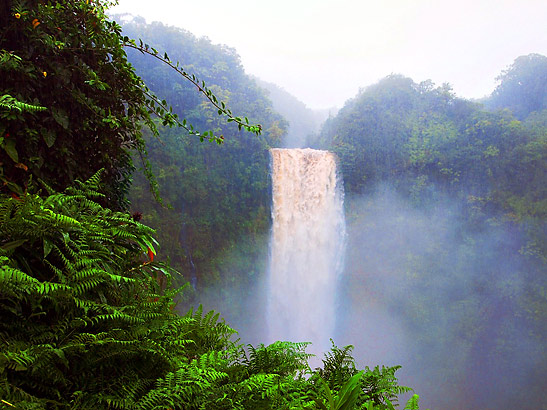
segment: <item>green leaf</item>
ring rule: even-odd
[[[328,410],[324,404],[323,402],[316,398],[314,398],[316,405],[322,410]]]
[[[396,410],[392,403],[386,398],[385,400],[386,402],[387,410]]]
[[[344,385],[341,389],[337,398],[337,409],[345,409],[349,410],[354,408],[355,403],[358,397],[361,390],[360,389],[359,381],[363,375],[365,371],[361,371],[350,379]]]
[[[51,148],[54,144],[57,136],[55,132],[53,130],[47,129],[43,128],[45,129],[42,129],[42,136],[48,148]]]
[[[414,394],[407,402],[404,408],[404,410],[419,410],[419,396],[418,394]]]
[[[13,160],[13,161],[18,163],[19,161],[18,153],[15,147],[15,143],[16,141],[14,139],[10,138],[5,141],[4,148],[9,157]]]
[[[5,244],[0,247],[2,250],[7,251],[12,250],[20,246],[28,240],[26,239],[20,239],[22,240],[17,240],[9,242]]]
[[[53,243],[46,238],[44,238],[43,242],[44,258],[46,258],[49,254],[53,248]]]
[[[53,109],[52,107],[52,114],[56,122],[64,128],[64,129],[68,130],[69,128],[69,121],[67,113],[62,109],[54,107]]]
[[[12,182],[8,181],[7,183],[6,181],[6,186],[13,192],[14,192],[20,196],[21,196],[25,193],[24,192],[20,186]]]

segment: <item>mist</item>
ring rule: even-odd
[[[522,403],[526,390],[541,388],[533,374],[545,359],[544,347],[531,334],[522,314],[525,307],[519,303],[524,285],[519,277],[526,261],[515,256],[514,249],[522,246],[516,232],[493,224],[476,230],[465,223],[465,211],[454,198],[444,197],[424,208],[418,208],[396,193],[394,189],[384,185],[368,196],[349,198],[346,203],[348,216],[348,245],[345,271],[339,283],[338,327],[336,341],[338,345],[354,344],[356,360],[360,366],[389,365],[402,365],[399,375],[401,384],[411,386],[420,394],[424,408],[439,409],[457,409],[541,408],[542,403]]]
[[[241,239],[240,246],[224,252],[218,258],[218,281],[212,285],[199,290],[199,294],[188,302],[195,305],[195,301],[203,306],[205,312],[212,310],[220,314],[220,319],[224,321],[238,333],[232,338],[244,344],[251,344],[255,346],[261,343],[266,343],[266,338],[268,331],[266,320],[267,308],[266,302],[267,294],[267,277],[269,257],[269,234],[252,239]],[[187,302],[179,306],[179,312],[184,313],[189,306]]]
[[[347,230],[345,268],[338,282],[336,314],[336,329],[333,339],[337,346],[353,345],[357,368],[402,365],[397,374],[401,385],[411,386],[421,397],[422,408],[439,409],[457,409],[542,408],[543,403],[530,401],[523,403],[524,397],[541,397],[540,368],[545,365],[545,349],[524,318],[522,270],[528,269],[525,257],[515,257],[515,250],[523,245],[517,232],[494,223],[479,228],[468,225],[465,207],[457,199],[442,195],[433,203],[419,207],[387,185],[382,185],[369,195],[346,197]],[[231,264],[238,265],[238,259],[246,256],[239,249],[223,257],[222,284],[209,289],[199,298],[206,308],[221,312],[227,323],[236,329],[241,343],[263,344],[268,338],[268,325],[266,321],[268,260],[267,238],[261,239],[254,263],[257,268],[244,287],[240,281],[229,281],[239,273],[230,271]]]

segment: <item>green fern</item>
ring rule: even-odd
[[[308,361],[312,355],[305,352],[309,343],[275,342],[270,345],[244,346],[231,339],[237,333],[213,311],[205,312],[201,305],[181,317],[174,312],[175,299],[184,288],[171,288],[173,270],[147,259],[146,252],[156,245],[151,229],[134,221],[130,215],[103,208],[96,200],[100,197],[100,172],[87,181],[78,183],[63,193],[50,192],[46,197],[28,193],[16,198],[0,195],[0,398],[20,408],[89,409],[258,409],[312,409],[318,406],[316,400],[328,400],[328,388],[335,403],[354,403],[376,409],[389,409],[398,394],[411,390],[397,384],[395,372],[399,367],[367,369],[358,376],[349,346],[339,349],[334,345],[323,361],[323,367],[312,374]],[[417,406],[417,399],[406,404],[410,408]]]
[[[419,396],[418,394],[414,394],[407,402],[404,408],[404,410],[419,410]]]
[[[219,313],[211,310],[203,316],[203,308],[200,304],[196,310],[190,309],[186,315],[186,317],[193,320],[193,325],[188,334],[196,343],[195,348],[194,355],[197,356],[212,350],[224,350],[231,346],[229,340],[231,336],[238,333],[226,324],[220,317]]]
[[[321,378],[318,379],[320,386],[321,384],[323,398],[316,398],[315,401],[318,407],[322,410],[353,410],[357,404],[358,399],[361,392],[360,384],[359,383],[364,371],[361,371],[353,376],[344,383],[337,394],[331,391],[326,381]]]
[[[383,366],[381,368],[378,366],[371,370],[367,367],[365,368],[366,372],[361,380],[362,389],[366,400],[370,400],[379,405],[384,405],[389,402],[392,403],[397,403],[399,395],[413,391],[411,388],[399,385],[395,372],[402,367],[400,366],[395,366],[389,367]]]
[[[358,372],[355,365],[355,362],[351,354],[353,346],[349,345],[342,348],[338,348],[331,339],[332,346],[329,352],[326,352],[322,361],[324,367],[317,369],[317,376],[326,381],[331,389],[337,390]]]
[[[30,193],[17,198],[0,196],[0,325],[0,376],[0,383],[4,379],[3,397],[19,406],[55,401],[61,397],[74,408],[134,407],[136,402],[147,394],[159,377],[177,369],[182,359],[191,356],[190,346],[195,350],[195,341],[187,337],[195,328],[196,320],[178,317],[172,310],[174,298],[181,289],[164,290],[155,279],[161,274],[169,287],[171,270],[143,259],[146,250],[155,244],[151,229],[134,221],[130,215],[105,209],[94,200],[99,197],[100,173],[62,194],[52,192],[45,198]],[[118,396],[113,386],[130,386],[124,389],[133,393],[130,399]],[[209,314],[200,329],[206,338],[207,327],[215,317]],[[228,327],[218,327],[215,337],[219,337]],[[108,374],[96,371],[108,368]],[[218,378],[219,374],[211,373],[211,378]],[[79,386],[72,392],[68,386]]]
[[[28,104],[20,101],[13,97],[9,95],[5,94],[5,95],[0,96],[0,109],[4,109],[9,111],[26,112],[35,112],[44,111],[48,108],[37,105]]]
[[[278,341],[268,346],[261,344],[256,348],[250,345],[248,346],[249,352],[249,357],[247,365],[252,373],[263,373],[278,374],[284,376],[300,376],[309,371],[308,359],[314,355],[305,352],[305,350],[310,343],[306,342],[297,343],[291,342]]]

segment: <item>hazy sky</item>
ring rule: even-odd
[[[430,79],[439,85],[449,82],[458,96],[477,99],[490,93],[495,88],[495,77],[521,55],[532,53],[547,55],[547,1],[543,0],[313,0],[120,0],[119,5],[111,9],[112,13],[127,12],[145,17],[147,22],[158,21],[183,28],[198,36],[208,36],[212,42],[225,44],[238,50],[247,73],[281,86],[312,108],[340,107],[362,87],[369,85],[391,73],[399,73],[410,77],[417,82]]]

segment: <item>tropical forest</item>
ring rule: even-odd
[[[107,0],[5,0],[0,3],[0,409],[275,410],[460,410],[547,409],[547,57],[537,53],[515,56],[512,64],[499,73],[493,93],[481,99],[460,98],[449,85],[393,73],[362,89],[337,110],[313,110],[281,87],[247,74],[237,50],[179,28],[137,16],[108,13],[115,2]]]

